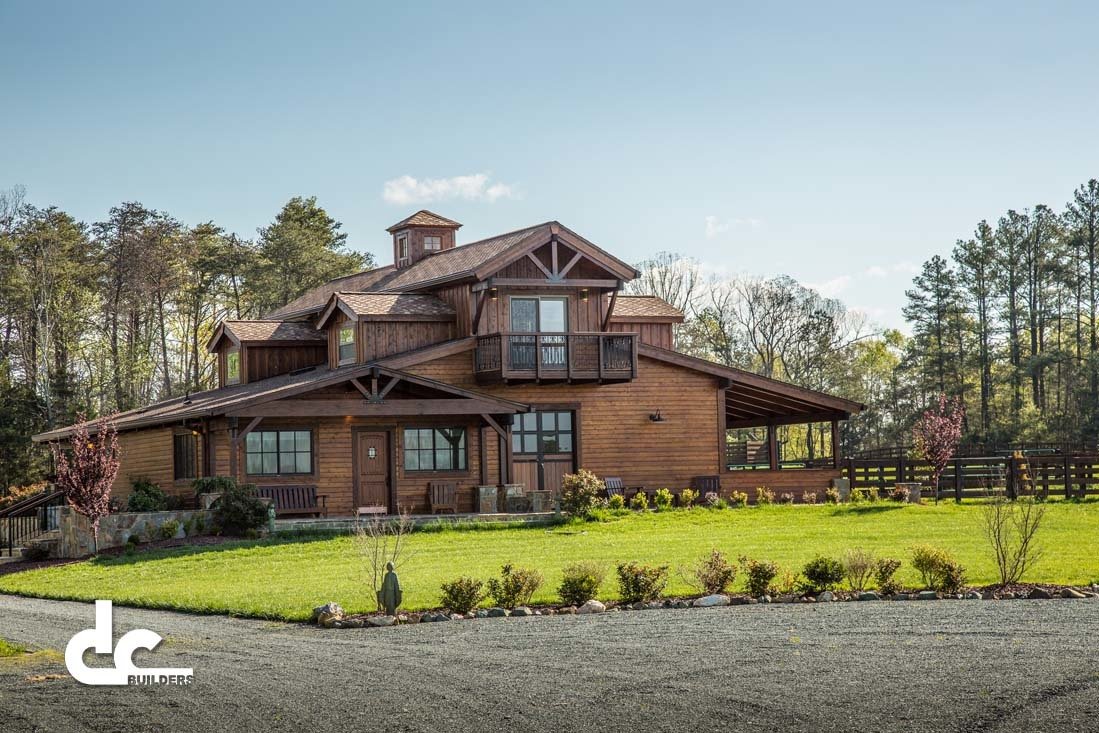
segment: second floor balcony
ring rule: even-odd
[[[474,367],[477,380],[482,383],[517,381],[629,381],[637,377],[637,334],[628,333],[575,332],[571,333],[534,333],[502,332],[478,337],[474,358]]]

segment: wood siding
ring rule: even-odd
[[[441,251],[455,248],[455,228],[410,227],[393,233],[393,263],[402,268],[414,263],[423,258],[425,254],[423,244],[425,236],[435,236],[440,237]],[[399,236],[407,236],[409,241],[409,263],[400,263],[397,241]],[[426,253],[426,257],[431,256],[437,252]]]
[[[324,364],[327,358],[326,347],[322,342],[316,345],[256,346],[246,346],[241,350],[247,352],[246,381],[251,382],[288,373],[295,370]]]
[[[127,499],[131,492],[133,481],[145,479],[157,484],[166,494],[180,496],[188,495],[192,492],[191,479],[175,481],[173,461],[173,435],[177,432],[191,432],[180,428],[163,427],[144,430],[124,432],[119,434],[120,467],[112,491],[112,497],[124,507]],[[197,472],[200,476],[204,465],[202,435],[197,437]]]
[[[643,322],[624,322],[612,321],[609,325],[608,332],[637,333],[642,343],[669,350],[674,350],[674,343],[673,326],[669,323]]]
[[[766,487],[774,491],[776,498],[783,493],[792,493],[799,502],[803,501],[803,496],[806,491],[817,492],[817,501],[823,501],[823,493],[830,485],[830,480],[842,477],[842,471],[838,469],[790,469],[786,470],[762,470],[728,471],[723,474],[721,480],[723,494],[727,496],[734,490],[747,493],[750,501],[755,502],[755,488]]]

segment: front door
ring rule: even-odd
[[[389,497],[389,469],[387,432],[356,432],[356,461],[355,490],[357,507],[384,508],[388,513]]]
[[[540,411],[518,415],[513,426],[513,458],[515,470],[515,482],[524,484],[528,489],[560,492],[563,475],[575,472],[575,415],[572,411],[547,409]]]

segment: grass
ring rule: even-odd
[[[553,603],[562,566],[578,560],[596,560],[610,565],[631,560],[671,566],[669,595],[693,592],[679,571],[715,546],[733,557],[744,555],[773,561],[796,571],[817,553],[839,557],[847,548],[858,547],[906,561],[897,575],[903,584],[917,586],[917,576],[907,564],[910,546],[927,542],[950,550],[967,567],[972,585],[990,584],[996,581],[995,568],[982,530],[980,508],[973,503],[912,506],[881,502],[854,506],[781,506],[634,514],[607,522],[576,522],[550,527],[509,527],[479,531],[441,530],[414,533],[408,544],[414,553],[399,570],[404,593],[404,608],[414,610],[438,605],[440,583],[460,575],[491,578],[505,562],[539,568],[547,579],[533,601]],[[275,538],[202,547],[155,550],[0,576],[0,592],[74,600],[110,599],[124,605],[290,620],[305,620],[314,606],[334,599],[353,612],[374,610],[353,538],[343,536],[305,539]],[[1061,584],[1085,584],[1099,579],[1099,502],[1051,502],[1039,540],[1045,557],[1024,580]],[[600,597],[614,598],[614,583],[609,579]]]
[[[27,653],[27,649],[20,645],[7,641],[0,637],[0,658],[17,657],[21,656]]]

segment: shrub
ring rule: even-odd
[[[506,564],[502,567],[500,579],[490,579],[487,584],[487,591],[497,605],[507,608],[511,608],[528,604],[532,596],[541,586],[544,580],[542,574],[535,569],[517,568],[510,564]]]
[[[201,515],[193,515],[185,525],[185,534],[190,537],[200,534],[205,531],[205,518]]]
[[[159,539],[166,540],[173,539],[179,531],[181,524],[175,520],[167,520],[160,526],[158,531]]]
[[[880,592],[885,595],[893,595],[900,589],[894,577],[896,572],[902,564],[900,560],[889,558],[879,558],[876,562],[874,568],[874,580]]]
[[[149,512],[164,511],[168,504],[166,496],[158,485],[146,479],[138,479],[133,482],[132,491],[127,500],[126,511],[131,512]]]
[[[807,491],[803,493],[803,502],[807,504],[816,504],[817,502],[818,496],[817,492]]]
[[[614,510],[623,510],[626,506],[626,502],[625,497],[621,494],[612,494],[607,501],[607,508]]]
[[[224,476],[216,476],[212,477],[201,477],[193,480],[191,486],[196,496],[200,494],[209,493],[221,493],[227,489],[230,490],[236,486],[236,481],[232,477]]]
[[[764,486],[760,486],[755,489],[755,496],[756,504],[760,506],[773,504],[776,496],[772,490]]]
[[[782,492],[778,497],[778,504],[793,504],[795,501],[795,497],[793,493],[789,492]]]
[[[442,583],[441,588],[442,592],[441,605],[455,613],[464,614],[468,613],[478,606],[481,601],[485,598],[484,585],[482,581],[469,577],[463,576],[451,581]]]
[[[876,487],[872,487],[867,490],[867,499],[871,502],[876,502],[880,500],[880,490]]]
[[[1033,499],[1023,497],[1013,502],[1001,494],[993,494],[982,508],[983,525],[996,562],[1001,585],[1018,584],[1026,571],[1040,559],[1042,553],[1035,540],[1045,515],[1045,506]]]
[[[839,490],[834,487],[830,487],[824,491],[824,503],[829,504],[839,504],[841,497]]]
[[[680,503],[683,508],[691,509],[698,501],[699,497],[699,492],[690,488],[684,488],[680,494]]]
[[[771,588],[777,595],[793,595],[801,584],[799,576],[788,569],[783,568],[779,571]]]
[[[669,510],[672,506],[674,498],[669,489],[665,488],[662,488],[657,490],[654,497],[654,503],[656,511],[664,511]]]
[[[45,491],[48,487],[47,483],[42,482],[20,486],[9,487],[8,491],[5,495],[0,495],[0,509],[6,508]]]
[[[689,581],[708,595],[723,593],[736,577],[736,566],[728,561],[727,557],[717,549],[713,549],[710,553],[699,560],[691,570]]]
[[[962,592],[966,584],[967,574],[966,568],[955,560],[951,560],[941,568],[938,578],[938,584],[935,589],[944,593],[953,595]]]
[[[854,504],[860,504],[869,501],[869,495],[866,489],[860,488],[852,488],[850,494],[850,501]]]
[[[748,503],[748,496],[746,492],[733,490],[730,494],[728,501],[729,505],[735,508],[738,507],[746,507]]]
[[[574,563],[565,567],[561,583],[558,588],[558,594],[564,604],[574,606],[579,606],[597,597],[598,591],[605,579],[606,569],[598,563],[588,561]]]
[[[220,496],[212,505],[213,521],[221,534],[248,536],[252,534],[258,535],[258,530],[267,522],[267,506],[255,494],[255,486],[248,484],[238,484],[234,481],[225,486]]]
[[[843,563],[846,579],[851,589],[857,592],[862,592],[867,588],[875,569],[876,563],[875,557],[870,553],[860,548],[855,548],[846,552]]]
[[[943,549],[928,545],[918,545],[913,548],[912,565],[920,573],[922,581],[925,587],[945,593],[952,594],[958,593],[965,584],[966,570],[950,553]]]
[[[620,596],[624,602],[631,603],[656,600],[661,594],[666,586],[668,579],[668,567],[646,565],[634,562],[618,564],[617,569]]]
[[[704,496],[704,501],[707,507],[713,508],[716,503],[721,499],[720,495],[716,492],[707,492]]]
[[[830,590],[836,587],[845,577],[844,563],[836,559],[818,555],[804,565],[803,574],[806,579],[808,589],[812,592],[820,592]]]
[[[561,492],[561,509],[574,516],[581,517],[587,517],[597,505],[598,500],[605,490],[605,483],[587,469],[580,469],[576,474],[567,474],[563,477]]]
[[[749,595],[757,598],[767,594],[772,582],[780,570],[774,562],[766,561],[759,561],[742,556],[740,563],[746,574],[746,584]]]
[[[630,508],[639,511],[647,511],[649,507],[647,496],[644,492],[637,492],[629,501]]]
[[[895,486],[889,493],[889,499],[895,502],[904,503],[908,501],[910,493],[908,487],[902,486]]]

